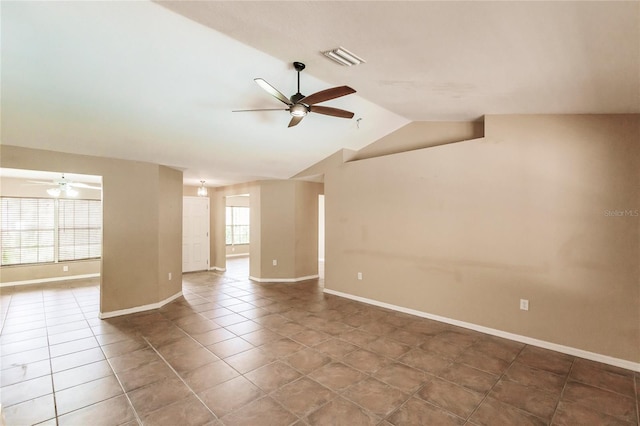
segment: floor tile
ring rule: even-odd
[[[437,375],[446,380],[462,386],[466,388],[477,392],[484,393],[488,392],[495,384],[500,377],[462,364],[454,363],[448,366]]]
[[[489,426],[502,425],[535,426],[543,426],[549,424],[543,420],[507,404],[502,403],[490,397],[487,397],[469,419],[469,422],[475,425]]]
[[[124,393],[116,377],[112,375],[70,388],[56,392],[56,403],[58,416],[105,400]]]
[[[62,343],[56,344],[50,346],[50,353],[51,357],[55,357],[69,354],[93,348],[98,347],[98,341],[93,337],[89,337]]]
[[[223,361],[214,361],[187,372],[182,375],[183,378],[189,387],[197,393],[205,390],[236,377],[239,376],[239,373]]]
[[[452,426],[463,425],[466,421],[442,409],[415,398],[411,398],[387,419],[391,424],[399,426],[408,425],[425,425]],[[495,425],[502,424],[506,426],[508,423],[495,423]]]
[[[559,395],[563,388],[566,381],[566,376],[553,373],[543,370],[528,366],[519,362],[514,362],[507,371],[505,377],[511,381],[517,382],[521,384],[543,390],[553,394]]]
[[[0,390],[0,399],[2,407],[8,407],[25,401],[52,393],[53,389],[50,375],[46,375],[31,380],[27,380],[3,387]]]
[[[42,336],[29,339],[11,343],[3,344],[0,347],[0,354],[4,356],[17,353],[36,349],[46,347],[49,345],[48,340],[46,336]]]
[[[498,383],[491,391],[489,395],[498,400],[530,413],[546,421],[550,421],[552,417],[559,398],[559,394],[555,395],[532,387],[526,386],[509,380],[502,379]]]
[[[288,384],[272,394],[273,398],[280,402],[282,405],[295,414],[302,417],[307,415],[313,412],[337,396],[337,395],[325,387],[314,381],[308,378],[305,377]]]
[[[142,421],[145,426],[162,425],[167,425],[194,426],[206,424],[216,419],[209,409],[193,395],[191,395],[186,398],[179,401],[163,407],[142,417]]]
[[[360,371],[341,363],[330,363],[316,370],[309,375],[309,377],[328,388],[334,391],[338,392],[343,390],[365,378],[367,376]]]
[[[460,417],[465,419],[471,415],[474,410],[484,398],[484,394],[478,393],[438,378],[435,378],[426,384],[417,392],[417,396],[425,401],[438,406]]]
[[[109,362],[116,373],[120,373],[127,370],[137,368],[155,361],[160,361],[161,359],[153,349],[147,347],[143,349],[131,352],[109,359]]]
[[[4,370],[0,373],[0,386],[2,387],[28,380],[51,374],[50,360],[46,359],[46,360],[39,361],[27,364],[20,365]]]
[[[40,423],[52,418],[55,420],[55,405],[52,393],[41,397],[29,400],[25,402],[8,407],[3,407],[3,412],[5,419],[7,425],[30,425]]]
[[[560,401],[557,411],[553,419],[553,425],[562,426],[587,425],[629,426],[636,423],[627,422],[591,409],[587,406],[570,402]]]
[[[192,337],[197,341],[203,345],[207,346],[213,344],[226,340],[237,337],[236,335],[228,331],[223,328],[212,330],[207,332],[194,334]],[[243,337],[246,339],[246,336]]]
[[[368,378],[353,385],[344,392],[343,396],[377,415],[381,417],[385,417],[391,413],[407,399],[408,395],[374,378]]]
[[[171,368],[162,360],[157,360],[142,365],[138,367],[129,369],[116,374],[121,383],[124,390],[128,392],[151,384],[165,379],[175,377],[175,374]]]
[[[197,394],[202,400],[218,417],[222,417],[262,397],[264,394],[261,390],[244,377],[239,376]]]
[[[328,340],[321,343],[315,345],[313,348],[319,351],[327,354],[336,359],[341,359],[345,356],[359,348],[358,346],[340,339],[333,338]]]
[[[374,377],[381,381],[401,390],[402,392],[411,393],[415,391],[429,380],[432,377],[421,371],[400,363],[392,363],[383,367],[373,374]]]
[[[301,375],[298,371],[279,361],[261,367],[246,374],[245,377],[267,393],[273,392],[286,384],[298,379]]]
[[[360,349],[350,353],[344,357],[342,361],[346,364],[350,366],[366,373],[371,374],[392,362],[390,359],[368,350]]]
[[[567,375],[570,369],[574,358],[568,355],[563,354],[545,349],[530,346],[526,346],[520,353],[516,359],[520,362],[529,366],[551,372],[560,375]]]
[[[75,426],[82,425],[103,426],[120,425],[131,421],[135,421],[135,416],[132,408],[127,398],[123,395],[117,396],[60,416],[58,422],[60,426]]]
[[[250,403],[236,411],[222,418],[222,420],[226,426],[252,426],[256,425],[267,426],[278,426],[291,424],[298,418],[273,399],[269,397],[265,397]]]
[[[178,377],[170,377],[135,390],[128,393],[131,401],[137,413],[141,416],[143,416],[161,408],[169,405],[174,402],[181,400],[192,394],[186,385]]]
[[[284,338],[266,343],[259,348],[267,354],[275,358],[284,357],[288,356],[305,348],[305,346],[288,338]]]
[[[418,349],[414,349],[401,357],[399,361],[412,367],[426,372],[432,374],[438,374],[451,364],[451,361],[440,356]]]
[[[635,394],[634,378],[632,376],[615,373],[602,368],[597,368],[594,363],[587,363],[576,360],[571,370],[569,377],[573,380],[610,391],[618,393],[628,397],[633,398]]]
[[[52,370],[54,373],[99,361],[105,359],[103,352],[99,347],[90,349],[62,356],[51,359]]]
[[[386,337],[382,337],[370,343],[366,348],[376,353],[392,359],[398,358],[408,352],[412,347],[405,345]]]
[[[200,347],[183,354],[179,354],[165,357],[166,361],[179,373],[185,373],[206,364],[219,360],[219,358],[208,350],[202,347]]]
[[[220,358],[225,358],[245,351],[254,348],[252,344],[243,339],[239,337],[235,337],[230,339],[207,346],[207,349],[213,353]]]
[[[348,424],[361,426],[376,425],[380,422],[380,418],[360,407],[340,397],[337,397],[314,412],[307,416],[306,421],[311,425],[316,426],[328,426]]]
[[[310,348],[306,348],[295,353],[286,358],[284,361],[297,370],[304,374],[308,374],[317,369],[333,361],[330,357],[323,353]]]
[[[72,387],[94,380],[112,375],[113,372],[109,364],[106,360],[103,360],[66,370],[53,374],[53,382],[55,390],[57,391]]]
[[[576,403],[587,406],[592,409],[628,422],[637,422],[636,401],[632,398],[628,398],[618,394],[581,383],[568,381],[562,396],[563,401]]]

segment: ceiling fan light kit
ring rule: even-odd
[[[343,47],[339,47],[334,49],[322,52],[322,54],[337,63],[344,66],[353,66],[358,65],[362,63],[366,63],[366,61],[344,48]]]
[[[353,112],[331,107],[321,106],[317,106],[316,104],[351,94],[357,91],[347,86],[341,86],[323,90],[308,96],[303,95],[300,91],[300,72],[305,69],[305,64],[298,62],[294,62],[293,65],[297,73],[298,90],[295,94],[288,98],[262,78],[257,78],[253,80],[264,90],[272,96],[288,106],[288,108],[278,109],[235,110],[232,112],[244,112],[261,111],[284,110],[289,112],[292,117],[288,127],[296,126],[307,115],[312,112],[330,116],[350,119],[354,116]]]

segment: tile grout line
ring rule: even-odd
[[[83,312],[85,319],[94,338],[97,342],[99,347],[105,358],[105,360],[108,364],[112,372],[124,394],[133,412],[135,418],[139,426],[142,426],[143,424],[129,396],[125,390],[120,379],[116,373],[106,353],[104,353],[103,347],[97,337],[87,318],[85,313]],[[72,291],[73,296],[77,304],[77,299],[74,292]],[[92,405],[105,401],[112,398],[108,398],[108,399],[91,404]]]
[[[203,405],[213,415],[216,420],[221,420],[204,402],[200,397],[182,377],[158,351],[147,339],[145,336],[141,336],[144,340],[149,346],[163,361],[180,380],[189,390]],[[183,400],[178,401],[174,401],[171,405],[172,405]],[[153,412],[158,410],[154,410]]]
[[[513,359],[509,365],[504,371],[498,378],[498,379],[494,384],[487,392],[485,396],[465,420],[465,425],[470,423],[470,420],[480,407],[485,401],[493,390],[501,381],[505,377],[507,373],[527,346],[526,344],[525,344]],[[510,404],[506,404],[528,414],[533,415],[533,414],[514,406]]]
[[[553,424],[553,422],[557,414],[558,408],[563,396],[570,379],[571,373],[573,369],[575,364],[576,359],[575,356],[572,360],[571,365],[568,372],[567,373],[558,401],[555,406],[553,414],[549,424]]]
[[[55,383],[54,385],[53,374],[54,374],[53,369],[51,351],[51,346],[49,338],[50,337],[48,332],[49,328],[47,322],[47,317],[44,302],[44,296],[43,299],[43,310],[45,325],[45,329],[47,341],[47,346],[49,366],[51,374],[50,373],[51,381],[51,386],[54,409],[54,418],[57,426],[59,424],[58,419],[58,411],[56,394]]]

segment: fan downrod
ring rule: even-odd
[[[294,104],[297,104],[300,100],[304,98],[305,96],[300,93],[300,72],[305,69],[305,64],[300,62],[293,62],[294,67],[297,72],[297,93],[291,96],[290,99]]]

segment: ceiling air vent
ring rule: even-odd
[[[343,47],[339,47],[332,50],[322,52],[325,56],[339,64],[345,66],[352,66],[360,64],[366,62],[366,61],[344,48]]]

